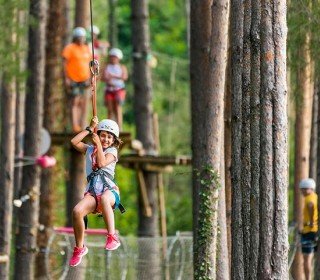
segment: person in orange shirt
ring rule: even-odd
[[[64,67],[65,85],[68,91],[71,95],[72,101],[71,115],[73,132],[77,132],[81,131],[85,122],[86,115],[86,111],[87,89],[90,84],[89,77],[90,79],[90,73],[89,64],[92,59],[90,50],[86,42],[86,30],[81,27],[76,27],[73,31],[73,41],[69,44],[63,49],[62,56],[64,59]]]
[[[312,178],[302,179],[299,185],[301,192],[304,197],[303,216],[303,227],[301,233],[301,247],[303,256],[304,266],[305,280],[311,280],[312,274],[312,264],[314,252],[317,250],[317,244],[318,222],[318,197],[315,191],[316,183]]]

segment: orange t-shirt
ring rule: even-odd
[[[73,43],[71,43],[64,48],[62,54],[63,58],[65,58],[65,69],[67,77],[76,82],[81,82],[85,81],[89,79],[90,75],[89,63],[91,59],[91,54],[90,50],[88,46],[84,44],[80,45]]]

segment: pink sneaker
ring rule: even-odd
[[[119,239],[116,234],[107,234],[106,244],[105,249],[108,250],[116,250],[121,244]]]
[[[74,267],[80,264],[83,256],[84,256],[88,253],[88,249],[85,245],[83,248],[74,247],[73,255],[72,256],[69,262],[69,265],[73,267]]]

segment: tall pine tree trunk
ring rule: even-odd
[[[259,256],[259,243],[260,211],[260,132],[260,46],[261,48],[260,39],[260,24],[261,14],[260,1],[252,1],[251,22],[251,95],[250,104],[251,110],[250,115],[250,125],[251,165],[251,190],[250,199],[251,203],[250,212],[250,255],[249,259],[250,265],[248,274],[250,279],[256,279]]]
[[[15,113],[17,89],[15,73],[18,69],[18,50],[16,49],[17,39],[17,24],[18,20],[17,9],[13,3],[7,3],[5,18],[1,18],[1,24],[5,24],[7,32],[2,35],[2,39],[4,43],[7,52],[5,57],[1,57],[3,65],[8,65],[1,72],[1,98],[0,107],[1,105],[0,128],[1,133],[0,136],[0,279],[9,279],[10,273],[11,242],[12,236],[12,223],[13,217],[12,213],[13,207],[12,207],[14,187],[14,172],[15,150]]]
[[[85,159],[83,155],[77,151],[72,147],[70,147],[69,170],[69,176],[67,179],[67,226],[72,226],[72,220],[71,215],[73,207],[80,201],[83,196],[84,189],[85,177],[84,167],[85,163]],[[75,27],[81,27],[88,28],[90,21],[90,8],[89,1],[78,0],[76,1],[75,22]],[[86,121],[88,102],[88,91],[85,94],[85,109],[82,113],[82,128],[86,127]]]
[[[62,26],[64,26],[64,17],[63,13],[65,8],[65,0],[51,0],[49,7],[49,15],[47,28],[46,63],[45,71],[46,75],[45,87],[44,116],[43,125],[50,133],[54,131],[54,123],[57,129],[55,131],[62,131],[63,127],[61,126],[63,113],[61,108],[63,108],[63,97],[61,85],[63,71],[61,61],[62,41],[64,33]],[[40,210],[39,223],[45,226],[44,230],[39,232],[37,242],[39,250],[36,260],[36,278],[44,278],[48,276],[47,266],[45,262],[45,254],[50,233],[49,229],[53,227],[52,220],[53,215],[52,192],[54,175],[56,171],[54,167],[47,169],[43,169],[41,173],[41,181],[40,190],[41,194],[40,201]],[[48,154],[53,155],[55,154],[55,150],[51,148]]]
[[[150,39],[148,21],[149,17],[148,10],[148,1],[144,0],[131,0],[132,23],[133,64],[134,105],[134,110],[136,125],[137,139],[143,143],[144,148],[148,154],[155,154],[155,141],[153,133],[152,104],[152,92],[151,71],[147,64],[147,57],[150,52]],[[143,176],[146,183],[148,197],[153,214],[149,218],[145,215],[141,196],[139,193],[139,208],[138,213],[139,217],[138,224],[138,236],[154,237],[158,235],[158,211],[156,195],[157,179],[157,174],[152,172],[143,171]],[[149,247],[149,251],[143,253],[150,256],[148,268],[140,266],[138,274],[141,279],[160,279],[160,275],[157,271],[159,266],[159,258],[155,256],[159,255],[157,243]],[[143,244],[139,248],[144,249]],[[144,270],[142,276],[142,270]]]
[[[287,106],[288,96],[287,92],[286,55],[287,26],[286,17],[286,1],[277,0],[272,3],[274,8],[273,15],[273,33],[271,38],[274,42],[275,65],[274,72],[275,82],[273,94],[273,125],[274,160],[273,164],[274,174],[274,182],[275,198],[273,203],[275,204],[274,221],[274,226],[275,230],[272,256],[270,261],[273,265],[273,279],[288,279],[288,205],[287,201],[288,197],[287,191],[288,185],[288,122]]]
[[[39,156],[40,150],[40,139],[43,116],[43,101],[44,85],[45,63],[45,35],[46,13],[46,5],[45,1],[33,0],[30,3],[30,16],[31,22],[35,22],[38,24],[31,24],[29,28],[29,46],[33,47],[29,49],[28,56],[28,68],[30,72],[27,84],[26,107],[26,123],[25,125],[27,133],[25,134],[24,149],[26,156],[35,157]],[[34,263],[36,248],[36,238],[38,230],[39,206],[40,184],[40,171],[39,167],[35,165],[27,166],[23,169],[23,180],[20,195],[30,194],[31,198],[22,204],[18,214],[18,231],[16,239],[16,251],[14,279],[34,279]]]
[[[213,1],[209,0],[200,2],[191,0],[191,45],[190,53],[191,61],[190,65],[191,87],[192,131],[193,183],[193,213],[194,221],[193,225],[194,247],[194,279],[216,279],[217,233],[219,190],[221,183],[219,176],[220,166],[223,119],[225,76],[227,57],[227,42],[228,18],[228,1]]]
[[[118,0],[108,0],[109,4],[109,32],[108,36],[110,45],[112,47],[116,47],[118,44],[118,37],[117,20],[116,9]]]
[[[233,1],[231,19],[232,33],[231,39],[232,53],[232,181],[233,185],[232,200],[232,279],[288,279],[287,254],[287,186],[288,182],[287,173],[287,123],[286,58],[286,6],[284,1],[271,0],[267,1]],[[250,25],[250,35],[247,26]]]
[[[89,0],[88,1],[80,0],[76,0],[75,5],[76,5],[75,10],[76,11],[75,16],[75,26],[73,27],[81,27],[88,28],[90,23],[90,5]]]
[[[1,121],[0,156],[0,240],[0,279],[9,279],[9,269],[11,245],[12,223],[12,207],[14,184],[14,169],[15,147],[15,122],[16,90],[16,81],[13,70],[8,67],[8,68],[3,74],[1,86]],[[16,30],[14,24],[8,24],[7,28],[10,28],[10,32],[7,33],[4,38],[8,50],[9,56],[7,61],[8,65],[17,65],[17,57],[13,47],[16,44],[17,36]],[[7,6],[8,17],[15,23],[17,22],[17,11],[15,7],[11,5]]]
[[[295,149],[294,196],[294,219],[297,224],[298,228],[302,229],[302,206],[303,208],[302,196],[299,187],[300,180],[309,176],[309,166],[310,144],[312,113],[313,86],[312,79],[313,81],[310,47],[310,35],[308,32],[304,38],[303,45],[299,48],[300,56],[303,60],[298,70],[298,93],[296,107],[295,141]],[[302,275],[304,274],[303,269],[303,263],[302,254],[299,249],[296,254],[292,268],[292,276],[297,280],[303,280]]]
[[[231,172],[232,186],[232,218],[231,225],[232,239],[231,274],[231,279],[244,280],[244,257],[243,230],[242,207],[242,191],[241,187],[242,157],[241,149],[242,121],[242,100],[243,96],[242,87],[242,75],[243,39],[243,21],[244,23],[243,1],[238,0],[231,1],[230,23],[231,33],[230,39],[231,49],[231,85],[232,101],[231,124],[232,146]]]

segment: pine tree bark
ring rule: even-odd
[[[295,143],[295,161],[294,184],[294,219],[299,229],[302,227],[302,206],[303,208],[302,196],[299,187],[300,180],[309,176],[309,166],[310,144],[312,113],[313,86],[312,81],[313,80],[312,71],[310,45],[310,34],[306,33],[303,43],[299,50],[300,56],[303,61],[298,70],[298,97],[296,105]],[[292,275],[296,280],[302,279],[303,271],[303,261],[300,249],[296,254],[292,268]]]
[[[15,114],[16,88],[15,79],[11,77],[9,73],[4,73],[2,82],[1,117],[1,131],[6,133],[1,133],[0,173],[0,255],[8,260],[4,262],[0,262],[0,279],[9,279],[9,264],[11,247],[12,221],[12,207],[14,183],[14,169],[15,147],[14,143],[15,135]]]
[[[250,235],[250,254],[249,259],[250,265],[248,273],[248,279],[256,280],[258,266],[259,254],[259,245],[260,209],[260,46],[261,48],[260,39],[260,26],[261,14],[260,1],[252,1],[251,34],[251,89],[250,87],[251,92],[250,105],[251,109],[250,114],[250,131],[251,161],[251,190],[250,199],[251,203],[250,212],[250,222],[251,226]]]
[[[224,133],[225,129],[223,124],[222,132],[221,151],[220,168],[221,188],[219,192],[218,219],[218,223],[219,231],[218,236],[217,259],[217,267],[216,280],[230,280],[229,257],[228,239],[227,228],[226,205],[225,178],[226,178],[225,173],[225,158],[224,149],[225,145],[224,138],[225,140]]]
[[[317,175],[317,156],[318,136],[318,112],[319,108],[318,105],[319,91],[318,86],[316,82],[314,82],[314,93],[312,105],[312,118],[311,131],[310,146],[309,167],[309,177],[315,179],[316,181]]]
[[[0,119],[0,128],[1,132],[0,137],[0,257],[3,261],[0,261],[0,279],[9,279],[10,273],[11,242],[12,236],[13,207],[12,206],[14,186],[14,173],[15,151],[15,111],[17,90],[16,86],[15,67],[17,63],[17,53],[16,49],[17,39],[17,10],[14,4],[10,3],[6,6],[6,18],[1,22],[6,24],[6,32],[1,36],[7,51],[6,57],[2,57],[2,63],[7,66],[1,72],[1,93],[0,110],[1,114]]]
[[[24,124],[25,101],[26,87],[25,80],[19,79],[16,81],[17,85],[16,110],[16,114],[15,119],[16,119],[15,134],[15,156],[19,157],[23,157],[23,146]],[[27,32],[23,33],[19,33],[17,38],[19,46],[20,46],[18,56],[19,70],[19,74],[25,73],[26,69],[26,64],[27,42]],[[22,177],[22,167],[15,167],[14,172],[14,197],[17,198],[20,190]],[[27,21],[27,11],[23,9],[19,11],[18,16],[18,21],[20,26],[25,26]],[[27,28],[25,27],[26,32]]]
[[[152,85],[150,69],[147,64],[147,57],[150,52],[150,39],[148,22],[149,16],[147,0],[131,0],[132,24],[132,32],[133,58],[133,74],[134,96],[134,110],[136,126],[137,139],[142,142],[147,154],[155,154],[155,141],[153,132]],[[158,236],[159,232],[158,227],[158,209],[156,196],[157,184],[157,174],[153,172],[149,172],[143,171],[143,175],[147,188],[147,194],[152,212],[151,216],[147,217],[144,212],[143,202],[141,194],[139,192],[138,205],[139,203],[138,216],[138,236],[151,237]],[[159,256],[159,248],[156,243],[149,247],[149,252],[140,252],[140,254],[154,256],[149,260],[148,269],[144,267],[138,267],[138,277],[141,279],[160,279],[160,275],[158,269],[160,259],[155,256]],[[146,250],[142,243],[138,248]]]
[[[213,1],[209,0],[200,2],[191,0],[191,59],[190,63],[191,87],[192,131],[193,182],[193,196],[194,200],[193,211],[194,223],[193,227],[194,245],[194,279],[216,279],[217,233],[219,190],[221,182],[219,177],[222,139],[225,78],[225,74],[227,59],[227,42],[228,18],[228,1]]]
[[[242,0],[233,0],[231,3],[231,12],[230,17],[231,21],[230,25],[231,39],[231,87],[232,101],[231,124],[232,146],[231,172],[232,186],[232,222],[231,220],[232,234],[231,275],[231,279],[235,279],[244,280],[244,257],[243,230],[242,207],[242,191],[241,187],[242,157],[241,145],[242,125],[242,100],[243,96],[242,87],[242,75],[243,43],[243,39],[244,9]]]
[[[83,155],[75,150],[72,146],[67,152],[69,152],[69,166],[66,168],[69,169],[69,176],[67,179],[67,226],[72,226],[72,219],[71,215],[73,207],[82,199],[84,189],[85,181],[85,174],[84,170],[85,166],[85,159]],[[89,1],[78,0],[76,1],[75,22],[75,27],[81,27],[88,28],[90,21],[90,8]],[[88,91],[85,94],[85,109],[82,115],[82,128],[86,127],[86,121],[88,105],[88,98],[89,100]]]
[[[261,199],[260,210],[260,255],[258,271],[258,279],[272,279],[272,265],[271,261],[272,253],[272,245],[274,241],[274,230],[273,226],[274,222],[274,199],[273,182],[274,178],[273,169],[273,130],[272,126],[273,118],[273,110],[272,95],[274,88],[275,79],[274,74],[274,46],[272,42],[273,35],[272,30],[273,26],[272,25],[273,9],[272,7],[273,1],[261,1],[262,7],[264,11],[261,15],[261,100],[261,123],[260,127],[261,151],[260,195]]]
[[[90,5],[89,1],[77,0],[76,0],[75,5],[76,5],[75,10],[75,27],[81,27],[88,28],[90,24]]]
[[[273,35],[275,59],[274,69],[275,83],[273,95],[273,132],[274,154],[274,179],[275,201],[274,226],[275,230],[272,256],[271,261],[273,265],[273,279],[288,279],[288,217],[287,191],[288,183],[288,136],[287,95],[286,52],[287,27],[286,20],[286,1],[277,0],[272,4],[274,5],[273,26],[274,30]]]
[[[51,0],[49,6],[49,14],[47,27],[46,46],[46,62],[45,71],[46,75],[45,88],[44,113],[43,126],[51,133],[56,127],[56,131],[63,131],[63,127],[61,125],[63,122],[60,116],[64,116],[61,108],[63,108],[63,95],[61,84],[63,71],[61,61],[61,55],[63,43],[62,41],[64,33],[62,26],[64,26],[64,18],[65,0]],[[56,171],[55,168],[50,168],[41,170],[41,181],[40,190],[41,194],[40,199],[40,209],[39,224],[44,225],[45,226],[44,230],[38,233],[37,241],[39,252],[36,258],[36,278],[41,278],[45,279],[48,275],[47,266],[45,262],[45,254],[50,234],[50,229],[53,225],[52,222],[53,212],[52,192],[54,175]],[[51,148],[48,153],[49,155],[54,156],[55,152],[55,148]]]
[[[250,236],[251,230],[250,215],[251,201],[250,203],[251,181],[251,156],[250,133],[250,93],[251,81],[250,77],[251,73],[251,51],[250,44],[251,12],[251,0],[245,0],[243,4],[244,6],[244,14],[243,47],[243,63],[242,86],[242,121],[241,154],[242,152],[241,161],[241,178],[242,200],[242,209],[243,231],[243,241],[244,273],[245,280],[249,278],[249,270],[251,265],[250,260]]]
[[[320,250],[317,250],[316,254],[315,252],[315,262],[314,273],[315,279],[316,279],[320,278]],[[317,148],[317,162],[320,163],[320,110],[318,110],[317,123],[318,128],[317,131],[317,139],[318,143]],[[320,196],[320,168],[317,168],[316,181],[316,192],[319,198]],[[320,108],[320,104],[319,91],[320,87],[319,84],[319,80],[317,79],[316,93],[318,97],[318,108]],[[318,213],[320,213],[320,203],[318,203]],[[319,218],[318,224],[320,225],[320,220]]]
[[[118,35],[117,20],[116,9],[118,0],[108,0],[109,4],[109,34],[108,34],[110,46],[112,47],[116,47],[118,45],[118,41],[117,39]]]
[[[30,18],[38,23],[29,26],[29,46],[34,46],[28,50],[28,68],[31,74],[28,78],[27,84],[26,105],[26,131],[24,145],[25,156],[36,157],[39,155],[40,139],[43,116],[43,101],[45,65],[45,35],[46,13],[46,1],[32,0],[30,3]],[[16,239],[16,251],[14,279],[34,279],[34,263],[36,248],[36,238],[38,230],[39,206],[40,182],[40,170],[38,166],[34,165],[23,168],[23,180],[20,195],[30,194],[31,198],[23,203],[18,213],[18,233]]]

